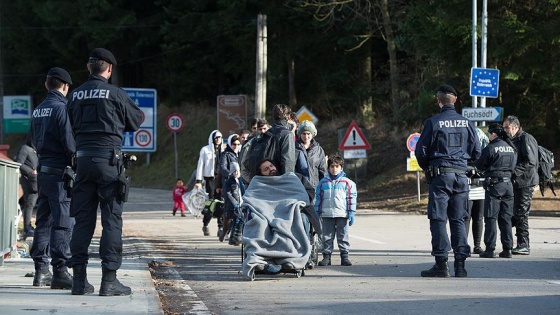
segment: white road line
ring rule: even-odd
[[[376,244],[386,244],[386,243],[381,241],[369,239],[370,238],[365,238],[350,234],[350,237],[353,238],[358,239],[364,241],[365,241]]]

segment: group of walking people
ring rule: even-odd
[[[201,148],[197,164],[195,189],[204,189],[210,199],[220,198],[224,200],[224,208],[204,213],[202,230],[204,235],[210,235],[209,223],[214,216],[217,222],[217,235],[220,241],[224,241],[229,233],[229,245],[240,245],[239,232],[236,228],[242,219],[240,208],[243,204],[243,196],[246,190],[251,188],[250,184],[253,176],[275,176],[290,173],[298,174],[307,185],[312,188],[309,203],[322,218],[322,234],[320,238],[324,240],[323,253],[324,259],[318,264],[329,265],[335,236],[341,253],[342,265],[351,265],[348,255],[349,250],[348,233],[348,226],[354,223],[357,193],[355,184],[345,176],[343,171],[344,161],[337,153],[327,158],[323,149],[315,139],[318,131],[312,121],[299,122],[294,112],[286,104],[277,104],[272,107],[273,124],[269,124],[266,119],[253,119],[250,124],[252,131],[245,141],[239,134],[229,135],[224,145],[222,132],[215,130],[210,132],[207,145]]]

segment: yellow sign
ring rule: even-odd
[[[417,157],[410,157],[412,158],[407,158],[407,171],[422,171],[421,167],[420,167],[416,158]]]
[[[296,116],[300,122],[304,121],[305,120],[311,121],[315,124],[317,124],[319,120],[318,119],[309,109],[304,106],[303,106],[296,112]]]

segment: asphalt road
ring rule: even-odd
[[[385,212],[363,211],[357,213],[355,225],[350,228],[351,260],[354,266],[341,267],[338,254],[333,255],[333,265],[307,270],[305,277],[297,278],[292,275],[260,276],[253,282],[245,280],[239,273],[241,269],[241,248],[217,241],[215,219],[211,223],[211,236],[202,236],[201,218],[171,216],[171,191],[132,189],[129,203],[125,206],[124,221],[124,232],[127,242],[134,243],[137,249],[133,254],[153,261],[154,274],[160,279],[163,286],[156,288],[169,298],[168,313],[219,314],[424,314],[560,314],[560,217],[534,217],[530,218],[531,236],[531,256],[515,256],[511,259],[486,259],[471,257],[466,264],[468,278],[420,278],[420,271],[432,267],[433,259],[430,255],[430,235],[426,216]],[[450,254],[451,271],[453,258]]]

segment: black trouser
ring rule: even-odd
[[[33,189],[31,181],[23,176],[20,179],[20,184],[22,187],[23,193],[21,207],[23,216],[24,228],[28,228],[31,224],[31,220],[33,209],[37,201],[38,197],[38,192]],[[35,189],[37,188],[37,179],[35,176]]]
[[[483,227],[484,221],[483,223],[484,211],[484,200],[469,200],[468,203],[469,215],[465,222],[466,231],[468,236],[469,232],[469,228],[472,221],[472,234],[475,247],[480,247],[482,236]]]
[[[33,242],[30,253],[34,261],[35,269],[48,269],[50,255],[51,259],[51,264],[54,270],[63,268],[66,262],[70,257],[69,243],[74,223],[74,219],[69,216],[70,201],[63,187],[63,183],[61,175],[56,175],[43,173],[39,173],[38,177],[39,187],[38,207],[36,221],[36,227]]]
[[[214,212],[208,212],[203,215],[203,226],[207,226],[213,217],[217,218],[217,222],[218,228],[223,227],[223,206],[217,204]],[[210,201],[216,197],[220,197],[216,193],[216,181],[215,177],[204,177],[205,183],[205,189],[208,195]]]
[[[530,248],[529,235],[529,228],[528,219],[530,211],[531,203],[535,186],[531,186],[529,187],[522,187],[514,189],[514,210],[513,214],[512,225],[516,228],[517,246]]]
[[[500,182],[492,186],[487,188],[485,196],[485,225],[484,240],[487,252],[495,250],[497,237],[496,220],[500,231],[500,237],[503,250],[511,250],[513,246],[512,229],[511,220],[513,213],[513,188],[512,183],[508,181],[509,182]]]
[[[465,174],[445,173],[433,178],[430,183],[429,190],[428,217],[430,220],[430,229],[432,237],[432,255],[436,257],[443,257],[447,258],[449,249],[453,249],[455,260],[464,260],[470,256],[470,248],[468,242],[464,220],[467,215],[468,195],[469,188],[467,178]],[[449,221],[451,239],[449,239],[447,232],[447,221]]]
[[[75,185],[72,193],[71,214],[76,219],[76,223],[70,245],[72,256],[68,266],[88,264],[89,255],[88,251],[96,226],[98,205],[101,211],[102,234],[100,240],[99,254],[102,262],[102,268],[110,270],[118,270],[122,262],[122,222],[123,202],[117,198],[119,169],[117,165],[110,165],[109,158],[103,158],[86,156],[77,158],[77,165]]]

